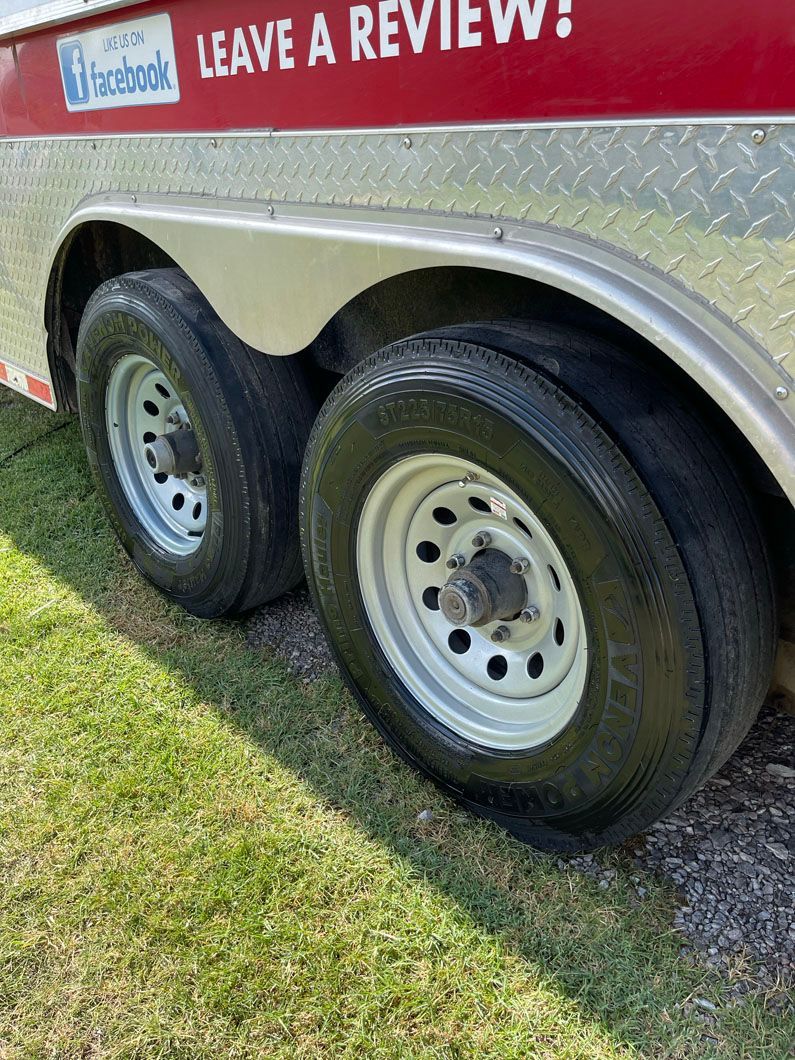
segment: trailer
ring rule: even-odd
[[[795,516],[795,28],[787,5],[711,0],[675,8],[666,0],[291,0],[125,2],[121,0],[9,0],[0,11],[0,381],[50,408],[79,412],[88,459],[112,526],[136,567],[165,594],[199,617],[241,614],[307,580],[342,674],[367,715],[397,752],[463,804],[541,848],[578,850],[622,841],[679,805],[723,763],[744,736],[768,690],[795,694]]]

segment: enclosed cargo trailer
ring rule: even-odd
[[[669,811],[706,779],[738,745],[771,683],[792,693],[795,453],[795,27],[785,6],[711,0],[677,10],[653,0],[380,0],[364,3],[57,0],[6,4],[0,17],[0,381],[51,408],[79,411],[90,463],[114,528],[138,568],[163,591],[199,616],[241,613],[307,579],[344,676],[369,716],[396,750],[462,802],[542,847],[573,848],[618,841]]]

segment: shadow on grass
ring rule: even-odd
[[[473,923],[498,938],[507,951],[523,959],[530,971],[574,1003],[616,1043],[655,1056],[705,1055],[701,1041],[702,1026],[680,1011],[679,1005],[705,984],[705,973],[679,958],[681,940],[670,931],[671,897],[660,885],[649,881],[649,898],[641,903],[629,878],[635,871],[627,854],[608,854],[617,875],[607,891],[548,856],[523,847],[495,827],[464,814],[389,753],[358,712],[335,676],[303,687],[280,666],[245,648],[241,627],[233,623],[201,623],[169,605],[133,573],[112,538],[86,468],[76,421],[53,420],[3,398],[0,402],[0,530],[97,609],[109,627],[139,645],[161,666],[182,674],[203,702],[211,704],[228,722],[308,784],[319,798],[348,815],[358,826],[456,904]],[[29,432],[33,444],[3,464],[3,455],[16,448],[2,432],[2,418],[19,414],[40,428]],[[416,813],[427,806],[435,811],[431,824],[419,825]],[[64,428],[44,435],[48,427]]]

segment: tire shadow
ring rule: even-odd
[[[462,811],[390,753],[333,674],[302,684],[283,665],[247,648],[242,623],[201,623],[174,608],[140,579],[116,545],[92,488],[76,420],[48,425],[46,412],[34,409],[27,415],[42,429],[23,450],[0,462],[0,530],[97,610],[110,629],[130,640],[159,665],[180,673],[202,701],[211,704],[226,723],[309,785],[318,799],[348,816],[365,834],[404,862],[412,873],[455,902],[467,918],[497,939],[506,953],[522,960],[529,976],[549,984],[611,1038],[615,1047],[662,1057],[709,1055],[703,1035],[721,1037],[715,1016],[695,1017],[686,1004],[698,992],[722,990],[716,976],[691,958],[681,957],[682,937],[670,928],[675,902],[671,889],[653,879],[645,880],[649,895],[640,899],[631,877],[639,875],[630,848],[603,855],[611,874],[607,886],[572,869],[565,860],[526,848],[497,828]],[[749,1011],[749,1025],[761,1045],[766,1029]]]

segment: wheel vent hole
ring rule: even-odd
[[[441,554],[439,547],[434,543],[430,541],[421,541],[416,548],[416,554],[421,561],[428,563],[432,563],[437,561]]]
[[[541,676],[544,668],[544,662],[543,657],[540,653],[536,652],[529,658],[527,665],[527,671],[530,678],[535,680]]]
[[[508,668],[508,663],[504,656],[498,655],[491,657],[487,665],[487,672],[489,677],[493,680],[497,681],[501,680],[506,676]]]
[[[448,643],[451,650],[455,653],[460,655],[467,652],[471,644],[471,638],[468,632],[462,629],[455,629],[450,634],[448,638]]]
[[[154,478],[157,483],[161,485],[165,483],[168,479],[168,475],[162,472],[154,474]]]
[[[175,511],[180,511],[184,506],[185,502],[185,498],[183,494],[177,492],[172,499],[172,506]]]
[[[550,565],[548,567],[549,574],[555,589],[559,592],[561,589],[561,585],[559,577],[555,569]]]
[[[194,503],[192,514],[194,521],[198,520],[200,518],[202,510],[202,506],[201,502]]]
[[[490,513],[491,510],[489,504],[480,497],[474,496],[469,498],[469,503],[472,508],[479,512],[486,513]]]
[[[153,443],[156,439],[156,435],[152,432],[145,432],[143,436],[143,442],[147,445]]]
[[[513,521],[516,527],[522,532],[529,538],[532,539],[533,536],[530,530],[527,526],[520,518],[514,517]]]
[[[555,623],[554,632],[554,640],[559,646],[563,644],[565,635],[565,629],[562,621],[558,618]]]
[[[448,508],[444,507],[436,507],[433,511],[433,517],[436,522],[442,525],[447,526],[454,524],[457,520],[456,514]]]
[[[155,388],[162,397],[167,400],[172,396],[167,389],[160,383],[156,383]]]
[[[425,589],[422,595],[422,599],[424,604],[429,610],[436,611],[440,609],[438,600],[439,588],[431,586]]]
[[[150,416],[155,417],[159,416],[160,410],[158,406],[153,402],[149,400],[145,400],[143,404],[143,408]]]

